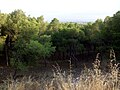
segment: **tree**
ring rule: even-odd
[[[44,58],[49,56],[53,53],[51,52],[54,52],[55,48],[50,46],[52,45],[49,43],[42,44],[37,41],[32,40],[31,39],[29,43],[28,43],[25,41],[21,39],[20,39],[16,42],[13,52],[13,57],[17,63],[19,61],[24,63],[25,61],[27,64],[28,65],[33,65],[34,64],[35,66],[36,61],[38,61],[42,58]]]
[[[42,16],[38,17],[37,16],[37,21],[39,29],[39,36],[44,34],[47,28],[47,22],[44,21],[44,17]]]
[[[59,30],[59,32],[55,32],[52,36],[52,42],[55,47],[56,45],[56,51],[61,53],[62,55],[62,52],[65,57],[68,55],[69,58],[70,56],[71,55],[76,54],[80,52],[84,49],[84,47],[82,43],[79,41],[83,41],[80,39],[83,39],[84,35],[84,34],[81,30],[67,29],[62,29],[64,30]]]
[[[117,12],[117,13],[112,16],[114,17],[106,17],[104,21],[105,28],[104,29],[102,32],[104,38],[104,42],[105,42],[107,47],[109,48],[113,47],[115,50],[119,50],[120,48],[119,47],[120,43],[118,42],[120,42],[119,37],[120,39],[120,26],[119,28],[120,20],[120,11]]]
[[[12,50],[12,45],[15,39],[15,38],[20,31],[21,25],[21,24],[25,19],[26,17],[23,11],[21,10],[15,10],[15,11],[7,15],[6,24],[4,25],[2,25],[1,30],[2,35],[6,36],[5,44],[4,47],[4,51],[5,59],[7,63],[7,65],[10,65],[10,59],[9,61],[10,52],[11,48]]]
[[[45,33],[51,34],[58,31],[60,28],[60,23],[58,19],[56,18],[54,18],[50,23],[47,28],[47,32]]]

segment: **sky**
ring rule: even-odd
[[[107,16],[111,16],[116,13],[116,12],[120,10],[120,0],[0,0],[0,9],[2,13],[9,13],[15,10],[19,9],[23,10],[26,14],[27,15],[28,15],[36,17],[43,15],[46,21],[50,21],[54,18],[56,18],[60,20],[62,22],[69,22],[67,21],[74,22],[84,22],[95,21],[97,19],[103,19]]]

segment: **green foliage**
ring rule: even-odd
[[[6,36],[1,36],[0,39],[0,51],[3,51],[5,39],[6,39]]]
[[[97,19],[95,22],[91,23],[91,22],[84,24],[77,23],[71,22],[61,22],[56,18],[55,18],[49,23],[44,21],[44,17],[40,16],[36,18],[34,17],[24,15],[26,14],[21,10],[16,10],[8,14],[0,13],[0,50],[3,50],[5,45],[7,47],[8,55],[4,55],[4,56],[8,56],[9,58],[13,58],[14,61],[19,63],[22,68],[21,63],[28,63],[28,64],[47,58],[45,57],[50,57],[54,52],[65,53],[65,54],[72,53],[76,55],[76,54],[85,53],[90,51],[94,52],[99,51],[104,51],[112,47],[116,50],[115,51],[120,50],[120,11],[119,11],[111,17],[107,16],[103,22],[101,19]]]
[[[76,52],[76,53],[81,51],[78,50],[83,50],[84,48],[84,47],[80,41],[78,40],[83,39],[84,35],[83,32],[79,31],[81,30],[67,29],[62,29],[64,30],[60,30],[60,31],[53,34],[52,36],[52,40],[54,47],[55,45],[58,51],[67,53],[68,52],[74,52],[72,53]]]
[[[104,29],[105,30],[101,31],[103,36],[102,36],[105,43],[107,47],[112,47],[117,51],[118,50],[119,51],[120,50],[119,45],[120,47],[120,38],[119,40],[120,36],[120,25],[119,27],[120,23],[120,11],[117,12],[117,13],[112,16],[114,17],[109,17],[107,16],[104,21]]]
[[[43,44],[39,43],[39,42],[34,40],[30,40],[30,42],[27,42],[21,39],[19,40],[15,43],[15,45],[13,55],[14,57],[12,58],[14,58],[18,61],[20,61],[25,62],[29,64],[33,64],[34,61],[34,65],[36,61],[49,56],[55,51],[55,48],[51,46],[52,44],[48,42],[47,42]]]
[[[60,28],[60,23],[58,19],[56,18],[54,18],[49,24],[47,27],[46,33],[49,35],[55,33],[53,32],[57,32]]]
[[[28,70],[28,67],[26,63],[25,62],[17,61],[13,58],[12,57],[10,63],[12,67],[16,68],[17,70],[26,71]]]
[[[42,35],[38,37],[38,41],[43,44],[47,42],[51,42],[51,35]]]
[[[50,55],[50,53],[51,55],[53,51],[54,53],[55,48],[53,47],[51,47],[51,43],[47,43],[47,42],[44,44],[43,45],[37,41],[30,40],[30,43],[27,43],[26,48],[27,55],[31,57],[28,58],[28,60],[32,59],[31,60],[36,59],[37,60],[42,57],[46,57]],[[34,58],[32,58],[32,57],[33,57]]]

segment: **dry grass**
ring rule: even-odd
[[[99,54],[97,54],[95,61],[93,63],[93,69],[91,70],[85,66],[84,70],[81,73],[79,77],[74,78],[71,70],[72,66],[70,61],[70,71],[68,76],[65,72],[63,74],[58,66],[57,69],[55,66],[55,72],[54,70],[52,79],[46,79],[48,80],[42,79],[36,80],[33,78],[29,77],[25,77],[22,79],[18,80],[9,79],[7,80],[1,85],[0,90],[120,90],[120,85],[119,64],[116,63],[116,60],[114,51],[113,48],[110,52],[110,59],[108,65],[108,73],[107,71],[104,75],[102,72],[101,67],[101,61],[99,59]]]

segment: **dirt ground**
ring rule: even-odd
[[[33,77],[37,79],[38,78],[48,77],[52,77],[54,71],[55,72],[57,70],[61,70],[59,71],[63,73],[64,72],[65,72],[69,74],[71,68],[72,74],[76,77],[78,77],[83,69],[84,69],[85,65],[87,68],[92,68],[92,64],[94,60],[88,61],[80,61],[75,63],[74,61],[71,61],[71,64],[69,60],[64,61],[64,62],[61,60],[58,61],[50,62],[42,62],[37,65],[32,67],[33,66],[29,67],[26,71],[23,71],[17,70],[17,72],[15,76],[17,77],[21,77],[28,76],[26,77],[30,76]],[[13,68],[4,66],[3,68],[1,65],[0,70],[0,83],[1,83],[8,78],[13,78],[13,77],[15,70]],[[105,66],[103,66],[104,68],[102,69],[105,69]]]
[[[81,71],[84,67],[85,64],[82,62],[77,63],[77,65],[71,63],[71,66],[69,61],[66,62],[48,62],[45,64],[46,63],[42,63],[39,65],[34,67],[30,67],[25,71],[23,71],[17,70],[16,76],[20,77],[29,76],[37,78],[38,77],[44,77],[42,76],[47,77],[51,77],[54,71],[61,69],[59,70],[62,72],[66,71],[64,72],[69,73],[70,69],[73,69],[71,70],[74,75],[77,76],[79,75]],[[1,66],[0,69],[0,83],[4,82],[1,80],[6,80],[8,78],[12,78],[14,74],[15,71],[16,70],[10,67],[4,66],[5,67]],[[86,66],[90,66],[91,68],[91,65],[87,65],[90,63],[86,63]]]

